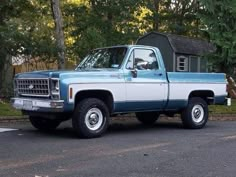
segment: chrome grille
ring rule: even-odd
[[[49,96],[49,79],[40,79],[36,78],[38,79],[17,79],[16,82],[16,89],[18,93],[18,95],[27,96],[31,96],[44,97]]]

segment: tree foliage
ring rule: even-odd
[[[202,6],[202,10],[200,16],[204,24],[203,28],[208,36],[210,40],[216,47],[216,52],[209,56],[214,65],[219,71],[227,73],[232,74],[234,69],[236,66],[236,9],[236,4],[235,0],[227,0],[223,1],[219,0],[202,0],[201,4]]]
[[[196,37],[200,34],[198,29],[199,25],[199,20],[197,16],[197,13],[199,9],[199,2],[196,0],[148,0],[145,5],[151,12],[150,14],[146,16],[146,20],[147,20],[153,24],[149,30],[156,30],[156,31],[172,33],[182,35],[192,36]]]
[[[70,4],[65,4],[64,14],[67,19],[69,14],[70,18],[69,25],[75,26],[73,27],[75,28],[67,27],[71,29],[69,34],[75,39],[73,46],[75,50],[80,58],[84,56],[84,52],[80,50],[85,48],[85,46],[98,47],[112,45],[132,43],[132,41],[135,41],[139,35],[139,30],[135,23],[135,11],[137,11],[140,6],[141,2],[140,0],[109,0],[105,1],[95,0],[90,0],[86,3]],[[89,34],[88,32],[92,32],[94,34]],[[91,37],[96,37],[92,39]],[[97,40],[101,40],[100,42]]]
[[[3,8],[7,15],[3,18],[3,22],[0,27],[0,35],[1,41],[0,45],[3,50],[2,54],[15,56],[20,55],[27,55],[33,57],[31,58],[38,57],[45,60],[50,60],[55,57],[55,47],[53,47],[55,43],[53,36],[53,23],[51,15],[50,6],[46,1],[42,0],[37,1],[35,0],[30,1],[12,0],[1,4],[0,8]]]
[[[9,86],[11,87],[6,86],[11,80],[11,78],[7,79],[6,76],[10,74],[9,71],[11,71],[9,67],[10,65],[11,67],[11,59],[10,55],[15,55],[20,50],[22,45],[21,45],[25,38],[24,34],[17,30],[17,22],[13,19],[16,19],[19,15],[23,16],[24,15],[22,6],[19,4],[23,5],[25,9],[30,8],[30,4],[23,2],[23,3],[19,0],[14,0],[10,1],[4,0],[0,2],[0,57],[0,96],[3,94],[7,95],[9,91],[13,87]],[[15,9],[15,5],[20,7],[16,8]]]
[[[196,37],[208,37],[217,47],[214,63],[222,67],[222,71],[230,66],[234,66],[235,58],[235,9],[236,9],[234,0],[228,0],[224,1],[216,0],[108,0],[104,1],[100,0],[63,0],[60,5],[64,24],[63,30],[65,39],[65,46],[66,60],[76,61],[82,59],[87,52],[93,48],[112,45],[127,44],[135,43],[139,36],[150,31],[155,31],[171,33]],[[57,51],[56,39],[54,33],[54,22],[50,1],[44,0],[2,0],[0,4],[0,69],[6,61],[7,55],[14,56],[27,56],[27,58],[38,58],[43,61],[52,62],[57,60]]]

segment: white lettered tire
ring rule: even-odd
[[[79,137],[86,138],[93,138],[101,136],[107,129],[107,128],[109,124],[109,111],[106,104],[101,100],[96,98],[87,98],[78,103],[76,107],[72,118],[72,122],[73,128]]]
[[[191,98],[190,98],[187,106],[183,111],[181,115],[182,122],[184,126],[184,127],[194,129],[199,129],[204,127],[208,120],[208,106],[205,100],[199,97],[193,97]]]

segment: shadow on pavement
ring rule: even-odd
[[[149,125],[151,126],[144,125],[134,120],[121,120],[115,121],[117,120],[112,120],[105,135],[110,135],[127,134],[131,134],[142,133],[146,132],[147,133],[153,131],[157,131],[162,132],[160,131],[178,130],[182,130],[183,128],[181,122],[163,121],[158,121],[153,125]],[[37,130],[32,127],[26,129],[22,128],[22,133],[26,132],[30,133],[30,137],[32,135],[36,137],[41,138],[44,136],[55,138],[78,139],[78,138],[72,128],[71,124],[67,122],[64,122],[58,129],[54,130],[45,132],[39,131]]]

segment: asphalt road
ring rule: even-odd
[[[0,123],[0,128],[15,128],[20,130],[4,132],[0,132],[0,177],[103,177],[206,177],[236,177],[236,121],[209,121],[205,129],[197,130],[189,130],[183,129],[182,125],[178,122],[169,122],[161,121],[151,127],[145,127],[133,119],[124,121],[117,120],[113,121],[107,133],[103,137],[95,139],[78,139],[74,134],[68,122],[60,126],[59,129],[49,133],[42,133],[36,130],[28,123]]]

